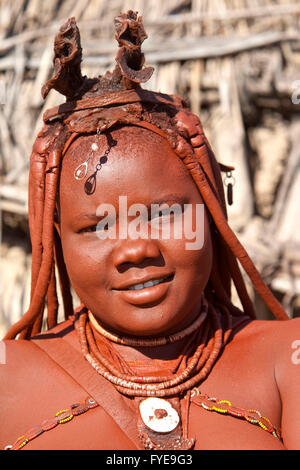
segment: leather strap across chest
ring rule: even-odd
[[[48,334],[38,336],[32,340],[35,344],[47,353],[49,357],[53,360],[83,388],[89,396],[93,397],[96,401],[111,417],[121,429],[134,443],[139,448],[139,442],[136,426],[136,413],[133,407],[131,408],[129,402],[106,380],[97,374],[84,359],[80,351],[73,346],[69,335],[62,338],[58,333],[54,336]]]

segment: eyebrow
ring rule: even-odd
[[[188,198],[183,196],[177,197],[179,196],[175,197],[167,196],[169,197],[165,197],[152,201],[151,204],[147,205],[146,206],[148,213],[152,215],[153,210],[155,214],[158,209],[158,211],[165,210],[177,210],[174,208],[180,208],[181,212],[182,211],[184,210],[184,206],[188,203]]]
[[[97,213],[80,213],[72,219],[73,224],[75,222],[82,222],[83,220],[84,219],[92,221],[99,220],[100,217],[95,214]]]
[[[156,200],[152,201],[150,205],[152,204],[156,204],[161,205],[167,203],[178,203],[181,205],[182,205],[188,202],[188,200],[187,196],[183,195],[176,194],[172,193],[164,196]]]
[[[153,200],[150,204],[146,205],[148,211],[151,207],[151,205],[161,205],[171,203],[177,203],[181,205],[182,206],[188,202],[188,198],[186,196],[173,193],[172,194],[168,194],[160,198]],[[84,219],[93,221],[101,219],[102,216],[97,216],[95,211],[95,213],[81,213],[73,218],[73,222],[81,221]]]

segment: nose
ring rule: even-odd
[[[130,265],[135,264],[133,265],[141,264],[147,259],[155,259],[159,258],[161,254],[159,249],[157,245],[152,240],[138,239],[136,240],[124,240],[119,246],[115,248],[113,255],[113,263],[116,268],[120,268],[121,266]]]

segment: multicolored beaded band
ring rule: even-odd
[[[258,410],[252,409],[248,409],[246,410],[232,405],[230,401],[226,400],[218,400],[218,399],[209,397],[208,394],[202,395],[200,391],[197,387],[194,387],[191,392],[190,397],[191,401],[197,405],[202,406],[205,410],[218,412],[219,413],[232,415],[232,416],[244,419],[250,423],[260,426],[261,428],[270,433],[275,437],[281,441],[281,435],[280,431],[276,426],[271,423],[269,419],[263,416]]]
[[[279,440],[281,440],[281,434],[279,429],[271,423],[269,419],[263,416],[258,410],[252,409],[245,409],[234,406],[227,400],[219,400],[206,394],[202,395],[200,391],[196,386],[191,390],[190,398],[192,402],[208,411],[214,411],[223,414],[228,414],[232,416],[245,419],[248,422],[259,426],[264,430],[270,433]],[[44,432],[48,431],[54,428],[59,424],[63,424],[73,419],[73,417],[84,413],[90,409],[100,406],[92,397],[88,397],[80,403],[76,403],[65,409],[58,411],[55,416],[45,420],[39,425],[33,427],[15,441],[13,445],[7,445],[4,450],[21,450],[27,443],[40,435]]]
[[[24,435],[20,436],[12,445],[5,446],[5,450],[19,450],[23,448],[27,443],[40,435],[45,432],[50,430],[54,428],[59,424],[63,424],[73,419],[74,416],[77,416],[86,412],[90,409],[94,408],[98,406],[98,404],[93,398],[89,396],[79,403],[75,403],[68,407],[59,411],[52,417],[45,420],[39,425],[35,426],[27,431]]]

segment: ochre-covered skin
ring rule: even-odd
[[[54,75],[43,88],[44,97],[53,87],[67,97],[67,103],[44,113],[45,125],[35,142],[31,158],[29,193],[29,219],[33,252],[31,301],[28,311],[8,332],[5,339],[6,364],[0,365],[0,448],[10,445],[28,430],[89,395],[91,386],[99,406],[27,441],[22,449],[144,449],[137,433],[139,395],[133,397],[98,374],[83,357],[81,339],[75,331],[71,285],[83,304],[80,315],[90,309],[98,322],[110,332],[142,339],[160,337],[179,332],[192,323],[204,305],[208,305],[208,314],[199,331],[174,343],[155,347],[139,347],[110,343],[94,330],[95,340],[100,352],[125,374],[130,373],[137,377],[168,377],[189,362],[196,348],[203,344],[203,351],[193,372],[178,386],[181,392],[169,397],[168,387],[163,392],[168,400],[180,400],[182,426],[187,437],[195,439],[194,449],[296,449],[300,447],[299,419],[300,364],[295,359],[295,340],[299,340],[299,319],[287,321],[287,315],[264,283],[244,249],[228,225],[220,170],[227,168],[218,164],[203,132],[199,119],[191,113],[180,98],[142,90],[140,84],[150,76],[152,69],[145,67],[140,47],[146,35],[141,21],[133,11],[116,18],[116,30],[119,47],[114,71],[96,79],[83,78],[80,71],[81,51],[79,34],[74,18],[62,26],[55,43]],[[97,207],[105,202],[117,208],[119,195],[127,196],[128,205],[140,203],[148,206],[155,202],[205,204],[204,245],[198,250],[185,250],[186,239],[119,239],[99,240],[95,231],[99,219],[96,215]],[[245,420],[204,409],[193,397],[189,407],[190,390],[184,385],[194,380],[201,393],[231,402],[232,406],[258,411],[282,432],[282,440]],[[257,321],[238,266],[239,260],[255,287],[277,319],[271,322]],[[114,143],[96,176],[94,192],[85,192],[85,179],[79,181],[74,178],[75,169],[88,158],[92,144],[97,141],[98,149],[88,163],[87,179],[94,173],[99,159],[107,151],[109,139]],[[167,276],[169,281],[139,292],[125,290],[127,285],[154,278]],[[55,266],[58,272],[66,320],[57,326],[57,292]],[[243,307],[241,311],[231,303],[230,285],[234,282]],[[47,305],[47,332],[40,334],[46,301]],[[60,355],[67,373],[51,359],[53,353]],[[39,348],[50,344],[49,355]]]

